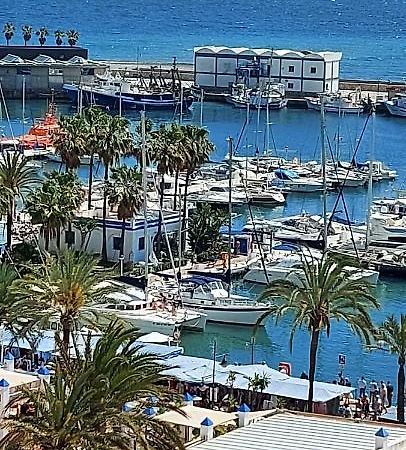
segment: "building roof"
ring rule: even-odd
[[[352,420],[282,412],[208,441],[192,447],[197,450],[250,450],[254,448],[258,450],[361,450],[373,450],[375,446],[375,435],[380,427],[377,423],[369,422],[363,422],[357,423]],[[406,428],[398,426],[390,426],[385,424],[385,430],[389,433],[388,440],[389,445],[406,439]],[[396,447],[398,450],[406,448],[406,444]]]
[[[179,408],[182,413],[175,411],[168,411],[157,416],[156,419],[157,420],[177,425],[181,425],[195,428],[199,428],[208,417],[215,427],[216,426],[234,421],[237,417],[235,413],[226,413],[228,412],[210,410],[190,405]]]
[[[17,371],[12,371],[0,368],[0,379],[7,381],[11,389],[14,388],[14,390],[20,386],[25,385],[36,382],[39,383],[39,379],[34,373],[33,375]]]
[[[326,61],[334,61],[341,60],[342,56],[341,52],[326,51],[316,52],[305,50],[300,51],[284,49],[275,50],[271,49],[252,49],[244,47],[233,48],[222,46],[205,46],[203,47],[196,47],[194,50],[195,54],[208,54],[219,55],[251,56],[274,57],[282,57],[289,58],[287,57],[306,59],[318,59]]]
[[[68,61],[56,60],[49,56],[40,54],[33,59],[23,59],[16,55],[12,54],[8,54],[1,59],[0,60],[0,66],[4,65],[7,66],[17,66],[21,65],[26,66],[54,66],[58,67],[65,66],[77,66],[106,67],[106,64],[98,62],[85,59],[79,56],[75,56],[69,59]]]

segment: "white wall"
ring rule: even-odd
[[[284,79],[282,76],[281,83],[283,83],[285,85],[286,89],[286,91],[301,91],[301,79]]]
[[[326,62],[326,69],[325,78],[328,79],[332,78],[333,67],[333,63],[331,62]]]
[[[295,77],[301,77],[301,73],[302,61],[300,60],[282,60],[282,66],[281,75],[282,77],[286,76]],[[289,72],[289,66],[293,66],[294,70],[293,72]]]
[[[218,75],[217,78],[217,87],[228,87],[230,84],[231,83],[235,82],[236,76],[234,75]]]
[[[196,55],[195,68],[196,72],[206,72],[215,73],[215,65],[216,57],[212,56],[214,57],[202,56]]]
[[[220,56],[217,60],[217,73],[227,74],[231,74],[235,77],[237,65],[237,59],[235,58],[220,58]]]
[[[333,78],[338,78],[339,76],[339,65],[340,65],[339,61],[336,61],[332,63],[333,65],[333,70],[332,68],[333,74]]]
[[[323,79],[324,75],[324,62],[322,61],[310,61],[304,60],[303,63],[303,77],[306,78],[318,78]],[[312,73],[312,68],[316,68],[316,73]]]
[[[304,92],[321,93],[323,92],[323,80],[317,81],[319,80],[303,80],[303,90]]]
[[[274,77],[279,77],[279,71],[281,63],[281,60],[278,58],[274,58],[272,61],[271,72],[271,76]]]
[[[213,75],[206,74],[196,73],[196,79],[195,81],[197,85],[201,86],[214,87],[215,85],[215,76]]]

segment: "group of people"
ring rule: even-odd
[[[394,389],[393,385],[388,380],[387,382],[381,381],[379,383],[372,379],[369,385],[369,400],[371,403],[375,401],[381,401],[383,407],[391,407],[393,399]],[[358,380],[359,398],[367,397],[367,382],[363,376]]]

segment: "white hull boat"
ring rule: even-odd
[[[386,101],[384,104],[390,114],[399,117],[406,117],[406,94],[399,94],[394,97],[390,100]]]
[[[324,108],[325,112],[329,113],[348,114],[360,114],[364,112],[365,106],[359,98],[358,99],[356,93],[352,93],[346,98],[338,94],[331,96],[325,99]],[[319,111],[321,111],[321,103],[319,98],[310,98],[305,98],[307,105],[308,109]]]

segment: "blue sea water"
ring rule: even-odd
[[[362,374],[368,378],[396,380],[397,358],[381,351],[369,352],[343,323],[333,323],[330,339],[323,336],[319,350],[317,378],[328,381],[334,379],[338,371],[338,353],[344,353],[347,357],[346,373],[353,381]],[[359,145],[358,160],[364,161],[371,157],[382,160],[400,173],[395,183],[382,183],[374,185],[374,196],[392,196],[394,187],[403,188],[406,180],[405,150],[406,134],[406,120],[377,115],[373,124],[372,118],[367,124],[364,136]],[[271,113],[271,128],[277,154],[288,159],[296,157],[306,160],[319,159],[320,149],[319,137],[320,129],[320,115],[313,111],[285,109]],[[255,362],[265,361],[274,367],[281,361],[290,361],[293,366],[293,374],[298,375],[308,367],[308,336],[306,330],[299,331],[294,342],[293,353],[289,352],[290,319],[286,318],[277,325],[270,321],[258,333],[254,350]],[[247,363],[251,361],[250,341],[252,330],[238,327],[209,325],[205,334],[185,334],[182,343],[187,354],[210,357],[213,340],[217,340],[219,354],[227,353],[229,361]],[[223,104],[207,103],[203,105],[203,124],[208,130],[216,148],[211,158],[215,161],[221,161],[226,154],[226,137],[231,136],[237,144],[245,118],[245,112]],[[388,315],[406,313],[405,297],[406,285],[405,281],[383,279],[376,290],[382,309],[373,313],[374,322],[379,323]],[[255,209],[254,216],[277,217],[283,215],[296,214],[302,211],[320,213],[322,198],[318,195],[298,195],[290,194],[285,206],[272,209]],[[257,123],[257,115],[253,113],[247,130],[236,149],[237,155],[254,155],[255,147],[264,148],[265,134],[265,113],[261,114]],[[342,140],[340,146],[341,159],[348,159],[357,143],[366,121],[366,116],[348,116],[341,120],[340,127]],[[345,199],[351,219],[365,220],[366,202],[366,191],[346,190]],[[21,103],[11,100],[8,104],[11,123],[15,134],[22,134]],[[338,126],[338,117],[334,115],[327,115],[327,133],[333,149]],[[28,102],[26,116],[40,117],[46,109],[46,102]],[[200,105],[195,104],[191,113],[183,118],[186,123],[200,123]],[[175,119],[172,113],[156,113],[149,115],[156,123]],[[260,292],[260,288],[237,287],[255,298]],[[72,113],[68,104],[58,106],[60,113]],[[328,195],[328,207],[332,208],[336,197],[335,192]],[[0,124],[5,134],[11,134],[8,124],[4,119]],[[128,116],[134,126],[139,119],[138,113],[132,113]],[[242,223],[246,217],[246,212],[238,211],[241,215],[235,222]],[[84,167],[80,169],[80,175],[85,178],[88,170]],[[57,165],[46,164],[45,169],[58,168]],[[375,145],[373,149],[373,132],[375,136]],[[101,171],[95,175],[101,177]]]
[[[174,55],[182,62],[192,62],[193,46],[214,45],[322,50],[335,50],[343,52],[342,75],[347,78],[400,79],[406,76],[406,0],[311,0],[286,0],[282,2],[275,0],[185,0],[136,2],[132,0],[72,0],[68,1],[42,0],[3,0],[0,12],[0,24],[11,20],[18,28],[13,42],[22,42],[20,30],[22,24],[30,24],[36,29],[41,26],[47,26],[49,30],[75,28],[81,33],[80,43],[90,49],[90,58],[169,62]]]

